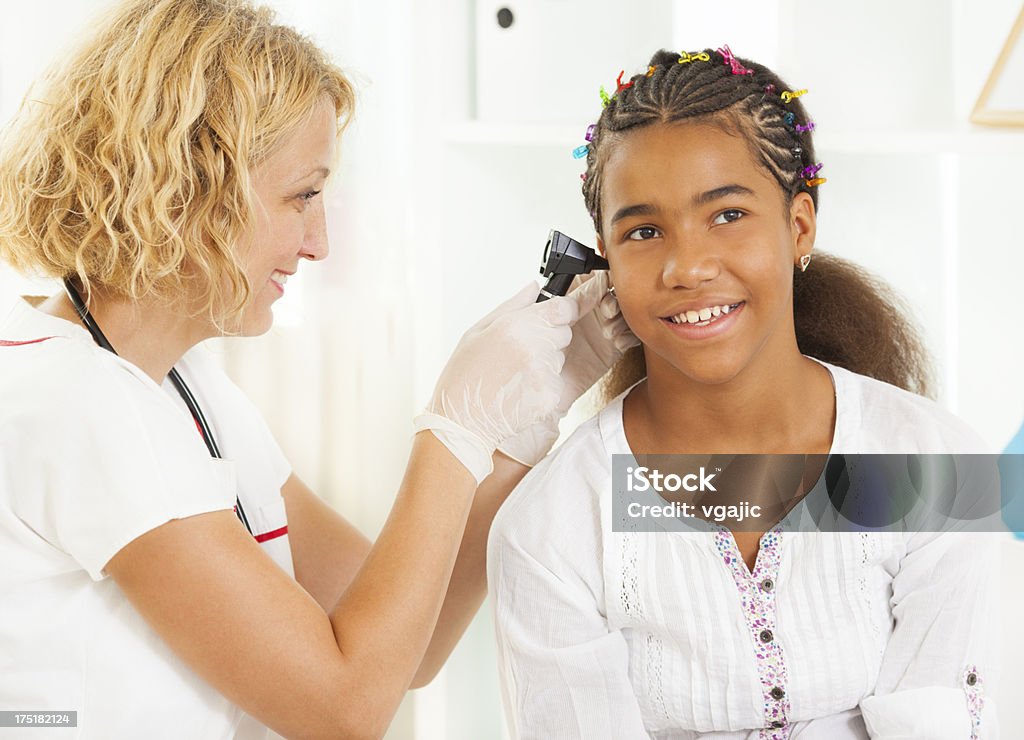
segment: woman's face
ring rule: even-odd
[[[616,143],[604,168],[601,197],[602,221],[601,247],[610,262],[612,279],[624,318],[644,346],[649,375],[680,373],[697,382],[715,384],[731,380],[759,358],[771,362],[776,353],[796,350],[792,303],[792,276],[795,263],[813,247],[815,224],[813,203],[807,194],[798,194],[787,209],[778,183],[755,163],[744,139],[707,124],[675,123],[648,126],[629,133]]]
[[[258,211],[252,237],[242,254],[244,269],[252,288],[252,295],[242,317],[240,334],[252,336],[266,332],[273,325],[272,304],[284,294],[288,277],[296,272],[301,259],[317,260],[325,258],[329,252],[322,192],[336,146],[337,120],[333,104],[326,100],[316,108],[308,124],[286,140],[278,150],[257,167],[253,174]]]

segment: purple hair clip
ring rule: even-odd
[[[807,125],[798,125],[794,128],[797,132],[802,133],[812,131],[815,129],[815,124],[813,121],[809,121]]]
[[[813,178],[817,173],[823,166],[823,163],[819,163],[814,165],[808,166],[801,170],[800,175],[802,178],[807,179]]]
[[[587,128],[586,133],[584,138],[588,142],[592,141],[594,133],[596,129],[596,124],[590,124]]]
[[[730,67],[733,75],[742,74],[754,75],[753,70],[746,69],[734,56],[728,45],[724,45],[723,47],[715,50],[724,57],[724,63]]]

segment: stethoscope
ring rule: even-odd
[[[192,393],[173,366],[167,375],[188,408],[212,457],[221,459],[222,457],[213,435]],[[63,282],[68,295],[82,322],[100,347],[117,356],[116,351],[107,339],[96,322],[82,298],[69,279],[65,278]],[[251,535],[253,533],[243,509],[240,499],[236,495],[236,515]]]

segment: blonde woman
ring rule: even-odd
[[[195,345],[218,334],[255,335],[266,331],[290,273],[328,254],[321,190],[335,161],[336,139],[352,112],[353,92],[344,75],[307,39],[239,0],[137,0],[120,5],[22,107],[4,141],[0,163],[0,257],[23,270],[63,279],[68,290],[40,300],[20,300],[0,328],[0,709],[77,712],[78,738],[231,738],[245,711],[287,737],[382,737],[406,690],[431,680],[483,599],[485,534],[495,511],[530,465],[546,454],[566,407],[617,358],[623,327],[598,280],[567,297],[535,305],[535,285],[505,303],[467,332],[442,374],[429,407],[416,421],[417,435],[393,512],[374,545],[317,498],[294,474],[255,408]]]

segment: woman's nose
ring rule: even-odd
[[[316,206],[316,212],[309,214],[300,257],[313,261],[321,260],[327,257],[329,253],[329,247],[324,209],[321,200]]]

